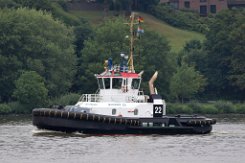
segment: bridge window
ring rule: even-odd
[[[120,78],[114,78],[112,81],[112,88],[115,89],[120,89],[122,85],[122,79]]]
[[[110,78],[104,78],[105,89],[110,89]]]
[[[139,89],[140,83],[140,79],[134,79],[132,80],[132,84],[131,88],[134,89]]]

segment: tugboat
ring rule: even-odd
[[[202,116],[192,115],[186,115],[166,116],[166,103],[158,93],[154,87],[154,82],[157,78],[158,72],[156,72],[149,81],[150,96],[146,95],[140,89],[143,72],[137,73],[135,72],[133,59],[133,45],[135,40],[134,27],[141,18],[132,13],[131,20],[128,24],[130,27],[130,55],[128,58],[124,53],[120,56],[129,61],[123,62],[119,65],[114,65],[111,58],[105,61],[104,66],[104,72],[94,75],[97,78],[99,90],[97,94],[83,94],[79,100],[75,105],[55,108],[40,108],[34,109],[32,113],[33,117],[33,125],[40,129],[44,129],[67,132],[80,132],[86,134],[168,134],[205,134],[210,133],[212,129],[212,125],[216,123],[216,119],[210,119]]]

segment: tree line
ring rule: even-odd
[[[70,93],[93,93],[97,90],[97,83],[93,74],[100,73],[103,69],[103,64],[104,60],[110,57],[119,62],[121,52],[128,53],[129,49],[128,41],[125,37],[128,33],[129,27],[123,24],[127,19],[123,17],[114,18],[106,21],[94,29],[84,20],[65,13],[57,12],[57,8],[62,9],[62,5],[58,3],[45,0],[41,2],[10,0],[0,2],[0,93],[0,103],[5,103],[18,102],[18,105],[30,110],[34,107],[45,106],[51,104],[54,99]],[[245,97],[245,57],[244,10],[227,10],[218,14],[214,17],[215,21],[208,26],[207,38],[203,43],[196,40],[188,42],[179,54],[173,54],[167,40],[156,32],[145,29],[144,35],[136,42],[135,55],[136,64],[135,66],[138,71],[145,70],[143,77],[142,87],[146,92],[148,91],[147,82],[156,69],[159,71],[159,77],[156,83],[159,93],[168,100],[173,101],[187,101],[192,99],[201,100],[217,100],[219,99],[244,101]],[[79,97],[72,94],[72,97],[77,98]]]

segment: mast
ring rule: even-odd
[[[140,34],[140,33],[144,33],[143,29],[139,28],[141,26],[139,26],[142,21],[143,23],[143,18],[139,16],[137,17],[135,15],[135,14],[133,11],[130,17],[130,23],[124,23],[127,24],[130,26],[130,39],[129,37],[130,45],[130,50],[129,54],[130,54],[128,61],[129,67],[129,71],[133,73],[135,73],[134,64],[133,56],[134,54],[134,43],[137,38]],[[134,30],[134,25],[138,25],[137,33],[137,37],[136,35],[135,28]],[[135,21],[136,18],[139,20],[135,22]]]
[[[133,58],[134,46],[134,22],[135,16],[134,12],[132,12],[130,26],[130,50],[129,65],[129,70],[134,73],[135,73],[134,66]]]

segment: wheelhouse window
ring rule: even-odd
[[[110,89],[110,78],[104,78],[104,81],[105,89]]]
[[[113,78],[112,81],[112,88],[115,89],[120,89],[122,85],[122,79],[120,78]]]
[[[98,85],[100,89],[104,89],[103,81],[102,78],[98,78]]]
[[[134,79],[132,80],[132,84],[131,88],[134,89],[139,89],[140,83],[140,79]]]

